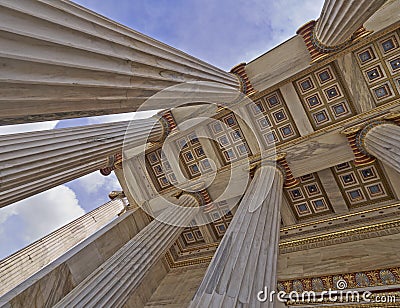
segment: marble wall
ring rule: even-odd
[[[135,236],[138,232],[148,224],[148,217],[140,210],[133,212],[129,212],[121,216],[69,251],[61,257],[53,262],[12,290],[0,298],[0,307],[34,307],[51,307],[67,294],[82,281],[110,257],[129,240]]]

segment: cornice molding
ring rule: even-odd
[[[388,235],[400,233],[400,220],[395,220],[393,221],[385,222],[351,229],[338,231],[320,235],[313,236],[305,238],[282,242],[279,245],[281,254],[310,249],[340,244],[372,238],[380,237]]]

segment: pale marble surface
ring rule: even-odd
[[[266,286],[270,290],[276,289],[276,265],[278,253],[279,230],[281,222],[280,217],[283,183],[283,177],[281,172],[273,166],[263,166],[255,171],[254,177],[247,191],[239,205],[238,209],[209,266],[201,284],[189,307],[239,307],[243,306],[256,307],[274,307],[268,303],[260,303],[255,295]]]
[[[282,201],[281,212],[281,216],[284,226],[286,226],[295,225],[297,222],[297,220],[294,214],[294,210],[290,207],[289,203],[287,200],[286,196],[283,196]]]
[[[171,269],[169,272],[161,282],[156,290],[146,304],[145,308],[151,308],[160,307],[171,308],[175,307],[177,308],[188,307],[192,298],[200,284],[209,264],[202,264],[176,269]]]
[[[364,25],[367,30],[376,32],[381,30],[391,25],[396,21],[400,20],[400,1],[396,0],[387,0],[385,4],[370,18],[366,21]]]
[[[321,170],[322,165],[324,169],[338,164],[349,161],[354,159],[354,156],[345,136],[340,134],[337,132],[331,132],[314,138],[310,140],[305,140],[286,148],[283,148],[283,151],[287,152],[287,161],[295,178],[296,177],[300,176]]]
[[[187,224],[192,220],[198,209],[199,203],[197,199],[190,195],[184,194],[179,199],[179,203],[180,207],[175,207],[163,212],[157,219],[152,221],[135,236],[131,239],[98,268],[93,273],[80,283],[78,287],[73,290],[54,306],[59,307],[83,306],[87,307],[110,306],[121,306],[125,304],[129,298],[130,294],[138,290],[149,271],[160,259],[171,245],[177,240],[184,227],[177,226],[176,223]]]
[[[363,271],[373,269],[385,268],[399,265],[400,254],[399,250],[394,248],[400,246],[400,234],[392,235],[340,244],[295,252],[291,253],[280,254],[278,261],[278,280],[287,280],[301,277],[318,276],[340,273]]]
[[[280,90],[292,117],[301,136],[305,136],[315,131],[314,130],[311,124],[304,108],[300,100],[292,83],[287,83],[280,88]]]
[[[148,137],[160,138],[162,134],[162,125],[154,118],[137,120],[132,123],[128,121],[75,127],[15,134],[2,136],[0,142],[0,167],[1,171],[0,178],[0,207],[8,205],[46,190],[98,170],[107,166],[107,157],[116,153],[121,150],[123,143],[125,148],[138,146],[146,143]],[[127,129],[129,124],[134,124],[133,128]]]
[[[146,275],[141,284],[130,296],[126,303],[121,307],[130,308],[140,308],[145,306],[151,299],[156,291],[162,284],[168,274],[169,269],[164,260],[162,259],[155,264],[151,267],[149,271]],[[182,292],[182,287],[177,287],[176,284],[170,284],[169,287],[169,294],[176,292]],[[189,282],[187,281],[183,281],[182,278],[179,281],[186,286]]]
[[[349,53],[337,59],[337,63],[343,76],[347,86],[350,93],[351,101],[356,110],[357,113],[367,112],[377,106],[376,105],[372,95],[367,85],[364,77],[362,72],[359,68],[357,61],[353,53]]]
[[[389,166],[399,173],[400,173],[400,126],[393,124],[381,124],[370,129],[367,133],[364,139],[364,147],[366,151],[381,161],[386,165]]]
[[[343,214],[349,211],[345,201],[333,174],[331,169],[324,169],[317,173],[320,179],[321,183],[324,188],[330,202],[335,213],[341,213]]]
[[[386,178],[391,186],[393,192],[398,200],[400,199],[400,173],[396,171],[390,166],[382,164],[382,166],[386,176]]]
[[[246,72],[252,85],[258,92],[273,86],[278,83],[309,67],[310,65],[311,59],[308,51],[301,36],[296,35],[285,42],[250,62],[246,66]]]

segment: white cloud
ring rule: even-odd
[[[12,125],[0,126],[0,135],[28,132],[35,131],[47,130],[54,129],[57,124],[60,121],[46,121],[44,122],[31,123]]]
[[[113,173],[108,176],[104,176],[100,174],[101,173],[97,171],[80,178],[77,180],[80,184],[80,186],[84,189],[87,194],[92,194],[105,191],[110,192],[114,190],[121,190],[119,183],[114,173]]]
[[[74,191],[67,187],[62,185],[0,209],[0,222],[1,226],[0,233],[0,259],[3,257],[12,253],[16,250],[24,247],[79,217],[86,213],[79,204]]]

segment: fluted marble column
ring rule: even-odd
[[[215,255],[210,264],[203,280],[192,302],[190,307],[273,307],[272,303],[266,302],[261,303],[257,299],[257,292],[263,291],[265,287],[269,290],[275,290],[277,282],[276,277],[280,219],[280,208],[282,200],[283,186],[283,176],[280,170],[273,166],[263,166],[256,170],[254,177],[244,196],[232,221]]]
[[[125,138],[125,144],[133,147],[145,144],[147,135],[152,141],[163,138],[165,130],[162,123],[155,118],[134,120],[135,129],[128,129],[129,121],[77,127],[8,135],[2,136],[0,142],[0,207],[10,204],[95,171],[107,166],[107,157],[121,150]]]
[[[195,208],[199,206],[199,200],[192,195],[184,194],[178,199],[181,206],[165,210],[157,219],[153,221],[102,265],[98,270],[93,273],[58,303],[54,307],[120,307],[124,304],[131,294],[140,284],[149,270],[165,253],[182,232],[183,227],[167,224],[161,221],[167,221],[171,223],[188,224],[196,213]]]
[[[314,37],[318,46],[320,49],[330,51],[330,49],[334,49],[348,42],[352,37],[375,12],[383,5],[386,0],[325,0],[325,2],[321,14],[314,30]]]
[[[124,208],[127,201],[119,198],[116,198],[92,211],[73,221],[6,258],[0,261],[0,296],[6,293],[15,287],[62,255],[74,246],[108,223],[120,213]]]
[[[366,126],[358,135],[358,145],[369,154],[375,156],[379,160],[391,167],[400,173],[400,127],[394,123],[383,121],[375,121]]]
[[[240,85],[237,77],[200,60],[86,9],[69,1],[61,0],[0,0],[0,98],[0,125],[127,112],[135,111],[145,100],[159,91],[176,84],[191,81],[211,81],[222,85],[208,90],[217,93],[223,91],[227,86],[239,89]],[[159,102],[158,109],[168,109],[173,101]],[[178,96],[185,93],[174,93]]]

